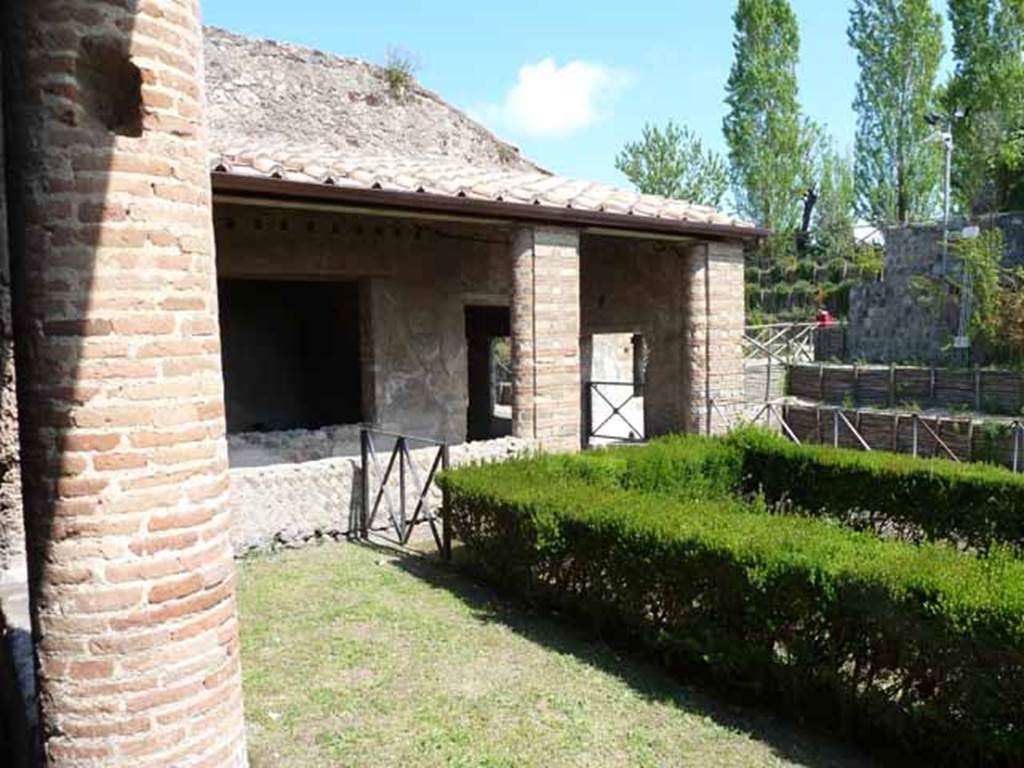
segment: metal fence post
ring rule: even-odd
[[[368,528],[370,497],[369,447],[367,430],[363,427],[360,431],[361,457],[362,467],[361,471],[362,487],[362,502],[358,524],[360,536],[365,539],[368,538]]]
[[[1019,472],[1020,442],[1022,428],[1020,422],[1014,422],[1013,429],[1013,459],[1012,468],[1015,473]]]
[[[912,423],[913,427],[912,434],[912,455],[917,458],[918,454],[919,432],[919,418],[915,413],[912,418]]]
[[[399,517],[403,534],[404,536],[407,525],[406,504],[406,484],[405,437],[398,437],[396,443],[395,450],[398,451],[399,465]]]
[[[584,432],[583,448],[589,448],[594,429],[592,411],[592,386],[590,382],[584,381],[582,385],[582,404]]]
[[[447,491],[443,491],[442,502],[442,556],[444,560],[450,562],[452,555],[452,540],[450,502]],[[442,447],[442,471],[448,471],[450,463],[449,447],[446,442]]]
[[[834,447],[839,448],[839,411],[834,409],[833,414],[833,439]]]

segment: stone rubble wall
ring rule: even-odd
[[[686,266],[689,255],[688,245],[661,241],[650,242],[587,233],[582,240],[580,264],[580,291],[583,379],[632,381],[632,360],[625,360],[621,372],[610,376],[601,371],[600,338],[605,334],[643,335],[646,346],[646,369],[641,408],[645,434],[649,438],[683,430],[686,425],[686,392],[689,385],[683,359],[683,339],[687,322],[685,311]],[[627,387],[603,388],[612,401],[621,401],[631,392]],[[592,413],[592,424],[597,427],[603,419],[599,408]],[[604,401],[595,396],[592,405],[600,406]]]
[[[361,375],[364,391],[362,420],[399,433],[438,437],[452,444],[465,438],[468,400],[465,317],[466,305],[509,306],[512,276],[508,231],[490,226],[432,222],[420,223],[343,214],[265,209],[251,210],[239,205],[215,205],[218,277],[222,280],[242,279],[359,281],[361,285]]]
[[[16,398],[10,280],[10,263],[7,239],[7,217],[5,187],[3,119],[0,112],[0,581],[24,581],[26,577],[24,520],[21,502],[21,485],[18,443],[18,422]],[[0,49],[0,67],[2,67],[3,55]]]
[[[334,427],[326,430],[236,435],[230,436],[229,445],[233,465],[230,474],[231,487],[228,504],[232,522],[232,538],[236,555],[283,546],[295,546],[325,537],[342,537],[355,530],[362,508],[361,462],[357,427]],[[451,466],[479,462],[499,461],[527,454],[533,449],[530,442],[516,438],[476,442],[450,447]],[[417,448],[411,443],[410,451],[421,480],[425,479],[437,454],[437,448]],[[381,466],[386,467],[393,443],[377,438],[376,448]],[[387,522],[387,506],[382,502],[377,519],[378,527]],[[436,490],[427,498],[434,509],[440,505],[440,493]],[[390,484],[393,499],[397,500],[397,466]],[[263,463],[276,457],[292,459],[279,463]],[[342,451],[339,455],[324,456],[330,450]],[[235,466],[236,460],[249,466]]]

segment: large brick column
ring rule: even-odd
[[[209,186],[202,116],[201,29],[195,0],[8,0],[0,26],[5,45],[13,183],[8,194],[30,586],[40,679],[43,738],[47,763],[56,766],[237,766],[245,763],[233,565],[228,538],[226,456]]]
[[[544,451],[575,451],[581,448],[580,285],[579,233],[573,230],[533,228],[518,231],[513,243],[512,355],[513,375],[513,432],[515,436],[536,441]]]
[[[694,246],[689,252],[686,286],[685,366],[689,408],[688,432],[697,434],[722,433],[728,428],[727,419],[734,421],[743,414],[745,403],[742,340],[745,325],[744,264],[742,244],[710,242]],[[712,400],[717,408],[710,406]]]

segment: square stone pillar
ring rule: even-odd
[[[580,357],[580,326],[579,233],[574,230],[547,228],[530,228],[518,231],[513,243],[512,357],[513,373],[513,434],[517,437],[536,441],[541,449],[554,452],[579,450],[582,445],[582,387]]]
[[[721,434],[744,413],[745,403],[742,343],[745,325],[744,262],[743,245],[739,243],[708,242],[695,246],[688,256],[685,344],[688,415],[687,431],[692,434]]]

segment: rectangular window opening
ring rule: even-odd
[[[363,419],[361,375],[359,285],[353,282],[230,280],[219,281],[220,320],[227,426],[229,433],[278,431],[294,429],[317,429],[328,426],[360,423]]]

